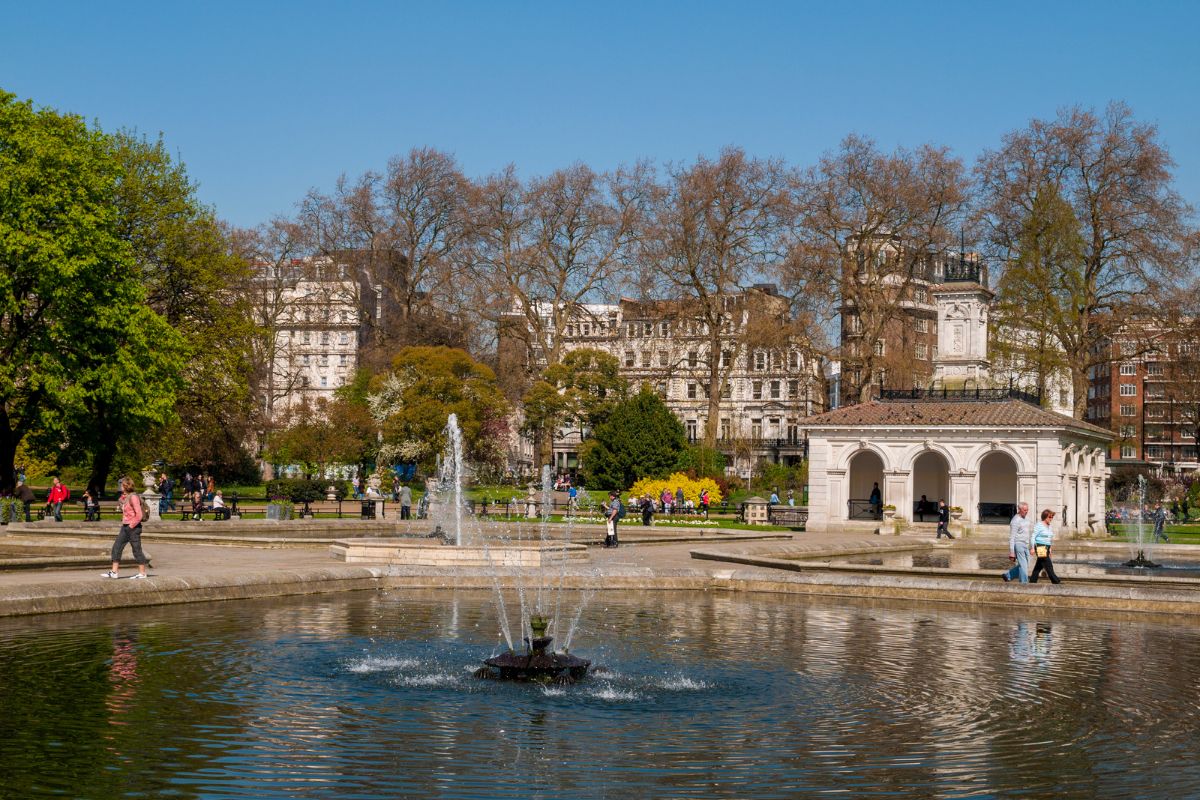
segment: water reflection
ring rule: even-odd
[[[474,680],[469,673],[497,644],[495,610],[486,594],[404,592],[0,621],[0,767],[10,796],[161,797],[793,797],[837,792],[858,797],[1185,797],[1200,794],[1200,769],[1195,763],[1200,630],[1121,617],[814,600],[732,594],[598,593],[575,636],[578,650],[609,669],[572,688],[517,686]]]

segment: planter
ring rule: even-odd
[[[896,512],[895,508],[884,508],[882,511],[883,518],[886,520],[890,520],[894,519]]]

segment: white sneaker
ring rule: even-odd
[[[101,574],[103,578],[107,578],[114,579],[119,578],[119,574],[116,572],[110,570]]]
[[[147,579],[149,575],[140,572],[130,577],[133,579]]]

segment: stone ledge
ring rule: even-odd
[[[372,589],[379,588],[379,571],[368,567],[337,567],[313,570],[248,573],[230,576],[200,576],[191,578],[151,577],[145,580],[106,580],[97,575],[94,582],[46,583],[12,587],[0,591],[0,617],[10,616],[133,607]]]
[[[456,546],[444,545],[431,540],[379,539],[339,539],[331,545],[331,556],[347,563],[398,565],[421,567],[510,567],[533,568],[571,561],[587,561],[588,553],[586,545],[565,543],[507,543],[485,546]]]

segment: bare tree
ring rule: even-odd
[[[1137,123],[1127,105],[1114,102],[1102,114],[1079,108],[1063,110],[1054,120],[1033,120],[1026,128],[1007,134],[1000,149],[982,154],[976,168],[985,235],[994,254],[1005,265],[1017,265],[1023,274],[1006,282],[1008,291],[1029,305],[1029,314],[1040,316],[1062,350],[1071,373],[1076,417],[1082,418],[1086,410],[1089,369],[1111,358],[1103,342],[1115,338],[1130,315],[1146,318],[1154,311],[1156,293],[1177,287],[1191,210],[1172,187],[1171,159],[1152,125]],[[1046,247],[1047,231],[1061,243],[1067,236],[1074,241],[1071,247]]]
[[[969,194],[963,165],[944,148],[927,145],[912,151],[900,149],[890,154],[880,152],[871,140],[852,135],[842,142],[839,149],[796,177],[793,194],[797,216],[794,244],[785,272],[793,294],[806,296],[805,311],[814,324],[821,312],[814,304],[825,304],[827,316],[840,311],[844,337],[851,343],[841,354],[847,398],[867,401],[883,372],[904,370],[902,354],[888,352],[879,345],[902,320],[904,306],[914,301],[915,284],[932,280],[932,261],[949,248],[962,221]]]
[[[644,167],[622,168],[611,174],[596,173],[585,165],[576,165],[523,185],[511,167],[478,183],[474,194],[475,242],[475,274],[488,298],[490,316],[501,331],[502,347],[509,348],[507,362],[525,364],[525,373],[504,375],[506,393],[523,394],[529,380],[563,359],[567,326],[588,317],[587,303],[611,296],[626,280],[629,258],[649,188]],[[608,320],[598,318],[590,321],[601,328]]]
[[[748,346],[772,344],[756,340],[762,328],[748,329],[747,321],[756,317],[747,306],[754,301],[745,291],[768,276],[785,255],[790,208],[786,167],[780,161],[749,158],[740,148],[726,148],[714,159],[700,158],[693,164],[667,166],[665,182],[655,194],[641,248],[647,292],[683,301],[677,305],[686,330],[703,342],[698,356],[706,373],[704,388],[708,404],[703,436],[705,447],[715,447],[718,437],[721,401],[731,372]]]

